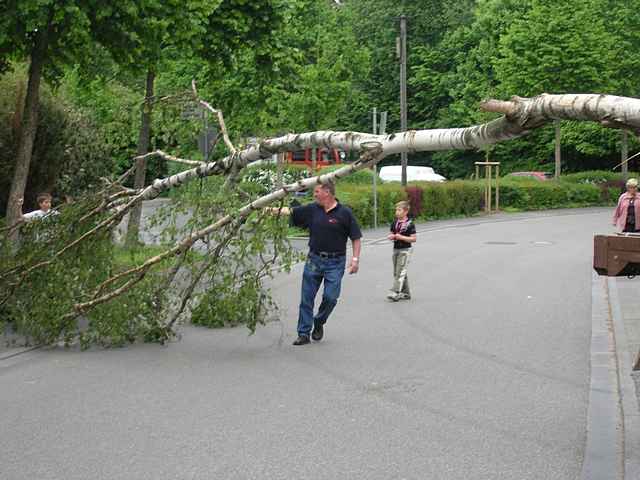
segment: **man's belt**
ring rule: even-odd
[[[346,255],[346,252],[323,252],[310,250],[312,251],[310,252],[322,258],[337,258],[342,257]]]

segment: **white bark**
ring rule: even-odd
[[[255,161],[269,158],[275,153],[321,147],[341,149],[345,151],[361,151],[364,145],[371,142],[379,144],[382,150],[380,159],[393,154],[408,152],[479,149],[484,146],[520,137],[554,119],[592,121],[598,122],[607,127],[622,128],[640,132],[640,99],[594,94],[580,94],[550,95],[545,94],[532,98],[513,97],[510,101],[489,100],[480,107],[489,112],[503,113],[505,116],[484,124],[463,128],[420,130],[387,135],[374,135],[369,133],[322,131],[299,134],[290,134],[277,138],[267,139],[218,161],[208,163],[163,179],[157,179],[141,193],[139,200],[147,200],[157,197],[161,192],[200,177],[229,173],[234,166],[242,168]]]

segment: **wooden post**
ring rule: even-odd
[[[314,175],[315,175],[317,168],[317,148],[313,147],[311,151],[311,153],[312,159],[311,157],[312,165],[312,171]]]
[[[475,162],[476,172],[476,177],[479,181],[480,170],[480,166],[484,166],[484,190],[485,212],[491,213],[492,209],[493,194],[492,190],[493,186],[493,171],[492,167],[495,166],[495,210],[499,211],[499,178],[500,172],[499,168],[500,162],[492,162],[486,161],[484,162]]]
[[[557,180],[560,176],[561,168],[561,134],[560,123],[559,119],[554,121],[555,129],[555,177]]]

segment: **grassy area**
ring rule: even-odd
[[[167,246],[153,245],[141,245],[133,248],[129,248],[122,246],[118,246],[114,247],[114,264],[117,269],[121,269],[123,270],[143,263],[147,260],[162,253],[167,250]],[[204,255],[191,249],[189,256],[194,259],[203,259]],[[161,262],[161,266],[169,266],[173,257],[169,257]]]
[[[309,237],[308,230],[302,229],[297,227],[289,226],[287,236],[290,237]]]

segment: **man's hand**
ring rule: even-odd
[[[387,238],[391,241],[395,241],[396,239],[396,234],[390,233],[392,234],[389,234]]]
[[[290,215],[291,211],[292,210],[288,207],[264,207],[263,211],[264,210],[273,215]]]
[[[349,274],[353,274],[357,273],[359,268],[359,264],[358,259],[354,257],[352,259],[348,268],[348,272]]]

